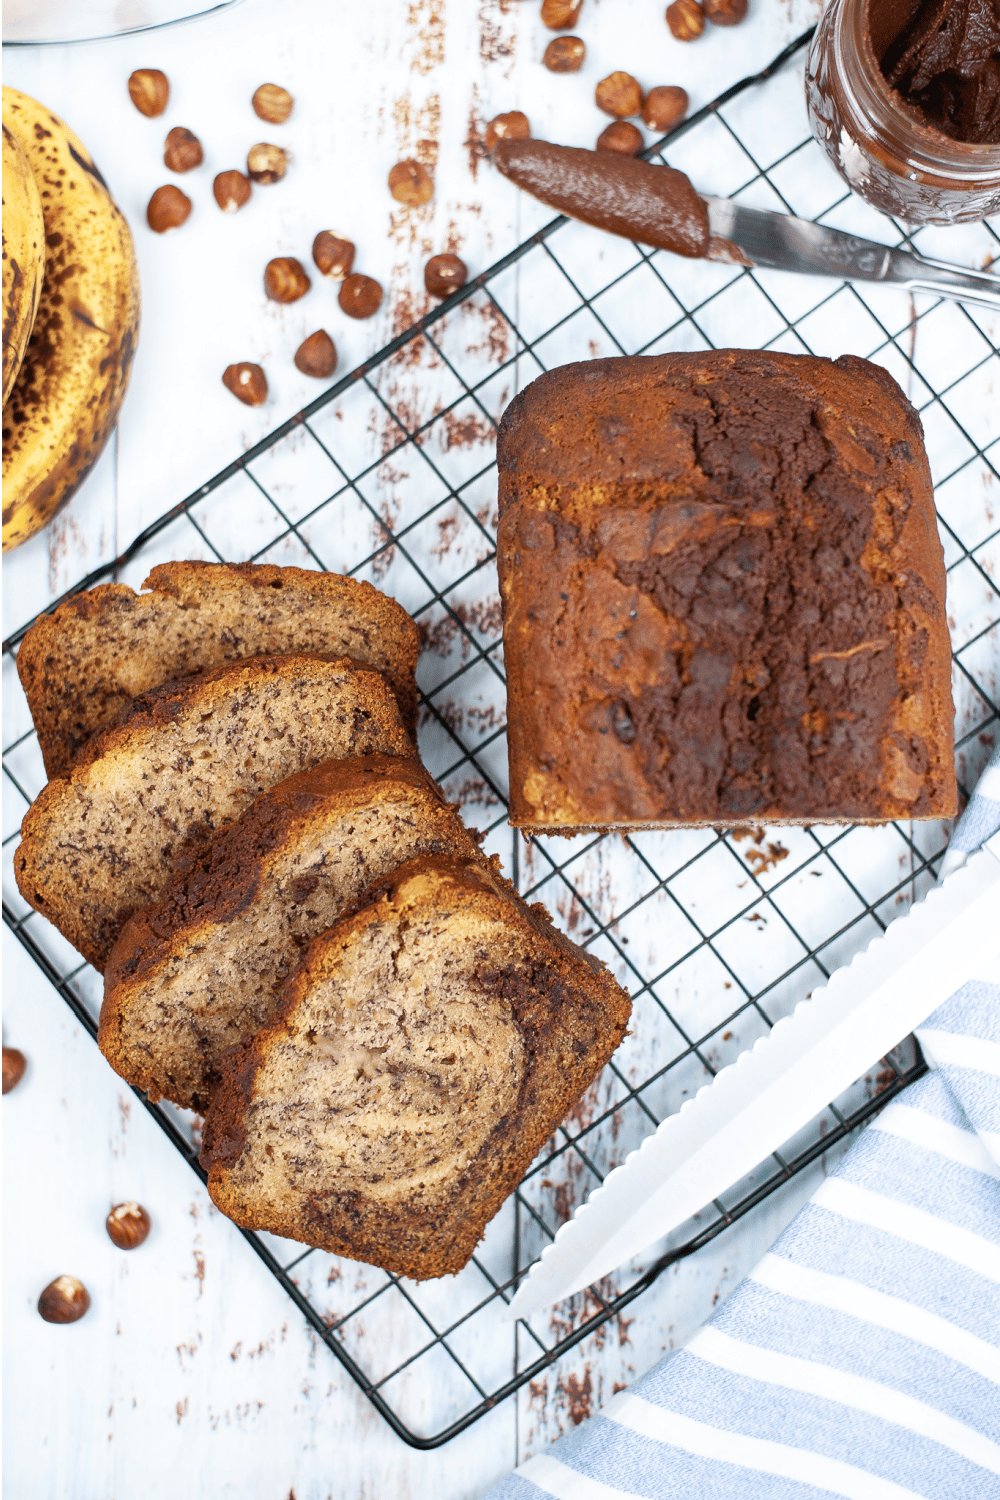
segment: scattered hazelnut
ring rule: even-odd
[[[468,278],[468,270],[463,261],[454,253],[443,253],[430,258],[424,267],[424,282],[427,292],[435,296],[443,298],[465,285]]]
[[[259,86],[252,97],[252,106],[258,117],[269,123],[284,123],[289,117],[292,111],[294,102],[293,98],[287,90],[277,84],[266,83]]]
[[[355,246],[351,241],[337,237],[331,231],[323,230],[314,239],[312,250],[313,260],[322,275],[339,280],[350,274],[354,262]]]
[[[177,126],[171,129],[166,138],[164,156],[164,162],[169,170],[179,173],[187,172],[201,165],[203,158],[203,151],[200,141],[191,131],[184,127]]]
[[[521,111],[516,110],[499,114],[487,125],[484,138],[486,149],[491,152],[499,139],[530,139],[531,132],[528,117]]]
[[[599,151],[610,152],[627,156],[636,156],[643,150],[645,142],[641,132],[637,127],[626,121],[615,120],[602,131],[597,140],[595,148]]]
[[[288,161],[286,152],[280,147],[266,143],[258,143],[250,148],[247,159],[248,175],[252,180],[261,184],[271,184],[281,179],[286,173]]]
[[[147,207],[147,221],[153,232],[164,233],[177,228],[185,222],[191,211],[191,201],[176,185],[168,184],[157,189],[153,194]]]
[[[406,160],[395,164],[388,175],[388,184],[393,197],[398,201],[408,206],[419,206],[428,203],[433,195],[433,180],[424,166],[414,160]]]
[[[161,70],[144,68],[133,71],[128,80],[128,91],[135,108],[143,115],[149,118],[161,115],[166,108],[169,98],[169,81]]]
[[[244,404],[251,406],[261,406],[267,399],[268,390],[266,378],[262,369],[258,364],[242,362],[228,366],[222,377],[223,384]]]
[[[704,12],[698,0],[674,0],[666,9],[666,21],[673,36],[680,41],[691,41],[702,35],[704,28]]]
[[[295,257],[277,257],[268,262],[264,274],[264,288],[268,298],[280,303],[291,303],[302,297],[310,288],[311,282],[300,262]]]
[[[582,6],[582,0],[543,0],[541,8],[541,19],[544,25],[553,30],[570,30],[576,25]]]
[[[145,1241],[150,1231],[151,1223],[148,1213],[141,1204],[134,1202],[124,1202],[113,1207],[106,1218],[107,1233],[117,1248],[124,1250],[131,1250],[138,1247]]]
[[[39,1314],[45,1321],[55,1324],[68,1324],[77,1321],[85,1315],[89,1308],[91,1299],[83,1283],[73,1276],[61,1275],[51,1282],[41,1293],[37,1305]]]
[[[381,304],[383,294],[381,285],[373,278],[357,273],[352,273],[346,277],[342,283],[338,297],[340,307],[347,315],[359,319],[365,319],[375,314]]]
[[[3,1047],[2,1093],[6,1094],[16,1088],[23,1076],[26,1068],[26,1060],[23,1054],[18,1049]]]
[[[242,173],[234,168],[216,175],[213,185],[213,193],[222,212],[232,213],[237,211],[249,201],[251,194],[251,185],[249,179]]]
[[[701,0],[702,6],[706,19],[714,25],[723,26],[730,26],[739,24],[745,19],[748,9],[748,0]]]
[[[548,44],[543,55],[543,64],[550,71],[556,73],[571,73],[579,71],[585,59],[586,51],[585,43],[580,37],[569,36],[553,38]]]
[[[328,378],[335,370],[337,363],[337,352],[334,342],[324,329],[319,329],[304,340],[296,352],[293,362],[302,373],[317,378]]]
[[[642,104],[642,90],[636,79],[626,72],[616,71],[600,81],[595,88],[595,103],[603,112],[619,119],[640,114]]]
[[[688,95],[684,89],[676,86],[659,86],[650,90],[643,101],[642,118],[650,129],[662,132],[671,128],[685,117],[688,107]]]

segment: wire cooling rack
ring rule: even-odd
[[[848,1133],[925,1069],[911,1039],[743,1182],[647,1255],[549,1315],[510,1325],[501,1318],[521,1276],[590,1189],[665,1117],[879,932],[932,882],[949,825],[699,830],[522,843],[506,826],[505,697],[495,561],[496,490],[493,455],[496,421],[514,392],[541,371],[577,358],[731,345],[873,358],[897,378],[923,416],[948,567],[960,785],[970,788],[997,735],[998,596],[992,578],[1000,540],[989,498],[1000,464],[995,389],[1000,362],[986,332],[989,314],[887,289],[676,259],[556,218],[139,535],[122,557],[83,580],[80,589],[111,575],[137,586],[153,563],[171,558],[250,559],[334,569],[369,579],[404,603],[423,629],[421,756],[530,899],[543,900],[566,931],[609,964],[633,995],[632,1034],[532,1167],[461,1276],[420,1285],[265,1234],[245,1236],[315,1330],[398,1434],[415,1447],[439,1446],[555,1363],[645,1293],[644,1317],[655,1313],[655,1282],[665,1266],[706,1244]],[[990,226],[908,233],[845,193],[805,128],[801,68],[805,35],[762,73],[739,83],[646,154],[687,171],[700,188],[940,255],[989,263],[1000,243]],[[13,663],[23,630],[4,644],[5,730],[4,919],[93,1036],[102,981],[16,892],[10,869],[23,811],[44,783],[44,771]],[[198,1121],[139,1096],[197,1173]]]

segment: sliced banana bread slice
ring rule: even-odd
[[[52,780],[26,814],[14,860],[18,888],[26,901],[49,918],[94,966],[101,970],[127,918],[156,899],[178,854],[239,816],[255,797],[296,772],[328,759],[377,753],[412,757],[413,749],[396,702],[383,677],[346,660],[332,661],[314,655],[256,657],[181,683],[171,683],[132,700],[116,721],[86,743],[69,778]]]
[[[223,1062],[223,1079],[208,1113],[202,1159],[214,1203],[243,1228],[264,1229],[419,1280],[456,1272],[466,1263],[489,1222],[552,1132],[615,1051],[628,1021],[631,1002],[606,969],[556,932],[542,906],[527,907],[490,865],[421,857],[406,864],[374,899],[315,940],[286,984],[275,1021]]]
[[[391,684],[411,734],[415,731],[417,696],[414,674],[419,650],[418,630],[406,610],[365,581],[292,567],[176,561],[153,568],[138,595],[125,585],[103,585],[75,596],[33,624],[19,649],[17,663],[49,777],[68,774],[76,751],[91,734],[110,723],[131,698],[165,683],[247,657],[291,652],[346,656],[382,672]]]
[[[150,1094],[204,1112],[218,1082],[223,1050],[248,1038],[274,1017],[278,986],[297,965],[307,942],[328,928],[376,883],[419,852],[477,859],[477,845],[419,762],[381,756],[329,761],[290,778],[256,800],[238,820],[184,857],[155,904],[131,917],[109,956],[98,1040],[106,1058],[121,1076]]]

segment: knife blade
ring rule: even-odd
[[[701,195],[708,208],[710,236],[708,258],[717,261],[835,277],[855,281],[871,281],[971,302],[1000,311],[1000,276],[970,270],[927,258],[916,252],[897,249],[786,214],[747,207],[730,199]]]
[[[588,1197],[534,1264],[505,1313],[509,1321],[555,1303],[592,1284],[706,1207],[796,1133],[922,1022],[941,1003],[1000,954],[1000,836],[996,835],[960,869],[947,877],[819,989],[660,1126]]]

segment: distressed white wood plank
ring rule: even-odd
[[[420,274],[426,255],[453,245],[475,273],[551,215],[498,178],[468,145],[498,109],[525,108],[538,135],[589,145],[606,121],[593,103],[593,84],[613,67],[632,67],[645,85],[682,81],[696,107],[732,79],[762,64],[814,16],[813,0],[766,8],[737,31],[715,30],[694,47],[672,39],[656,5],[590,5],[579,27],[590,48],[580,75],[552,76],[539,63],[548,38],[533,4],[483,0],[475,7],[434,0],[384,0],[361,7],[316,7],[311,0],[285,0],[279,27],[268,0],[247,0],[239,7],[187,26],[85,46],[7,50],[4,77],[62,114],[89,146],[133,229],[143,289],[143,322],[133,376],[120,423],[118,536],[122,544],[323,389],[296,371],[291,358],[304,335],[324,325],[338,343],[341,373],[372,352],[428,305]],[[309,266],[312,238],[326,226],[353,237],[358,247],[357,267],[381,280],[388,293],[379,315],[361,324],[342,315],[333,287],[315,275],[309,295],[287,308],[268,302],[262,291],[262,269],[272,255],[294,254]],[[243,164],[250,143],[272,138],[295,155],[284,182],[255,190],[249,206],[234,216],[221,214],[210,192],[216,171]],[[436,198],[423,210],[403,210],[391,199],[384,179],[395,160],[415,152],[435,164]],[[191,218],[179,231],[158,237],[145,224],[145,206],[154,187],[176,180],[195,203]],[[166,115],[146,121],[129,102],[124,83],[134,66],[160,65],[172,82]],[[222,369],[240,358],[263,364],[271,390],[264,408],[244,409],[221,385]],[[163,135],[175,123],[195,130],[206,149],[203,167],[175,179],[162,164]],[[296,96],[295,112],[285,126],[264,126],[248,105],[261,75],[286,81]],[[73,502],[76,511],[96,504],[96,475]]]
[[[172,31],[107,44],[6,53],[6,78],[62,112],[91,148],[134,227],[143,281],[144,321],[134,381],[121,418],[117,501],[107,472],[95,472],[65,514],[67,526],[4,558],[5,618],[15,625],[112,551],[115,513],[119,546],[323,388],[295,373],[290,356],[303,335],[322,324],[339,343],[342,373],[425,309],[421,270],[428,252],[455,247],[476,273],[550,216],[482,165],[466,143],[498,109],[524,108],[536,134],[588,146],[606,121],[592,104],[593,82],[617,66],[633,70],[645,85],[683,82],[695,107],[767,59],[815,18],[814,0],[758,1],[746,26],[687,47],[672,41],[652,0],[584,0],[588,64],[576,78],[548,75],[538,62],[547,39],[534,1],[372,0],[363,8],[290,1],[281,7],[248,0],[224,16]],[[179,1475],[198,1492],[310,1497],[472,1496],[690,1333],[768,1245],[810,1186],[804,1178],[674,1272],[600,1336],[438,1454],[417,1454],[396,1440],[326,1350],[315,1343],[239,1235],[210,1208],[189,1171],[138,1107],[124,1121],[119,1083],[7,935],[9,959],[5,1040],[28,1052],[32,1067],[20,1091],[7,1099],[7,1409],[10,1492],[74,1497],[84,1475],[89,1494],[174,1496]],[[307,298],[285,310],[264,301],[259,278],[271,254],[295,254],[307,264],[313,234],[327,226],[356,239],[359,268],[380,278],[389,293],[378,319],[352,324],[318,275]],[[495,484],[470,492],[466,514],[448,502],[411,544],[433,586],[471,559],[495,526]],[[161,240],[144,227],[145,201],[167,174],[159,158],[167,127],[188,124],[206,145],[206,166],[180,181],[197,205],[187,227]],[[287,142],[297,157],[285,183],[259,191],[241,215],[221,216],[211,198],[211,176],[263,138]],[[301,432],[253,469],[288,518],[297,521],[324,492],[327,462]],[[415,364],[401,359],[378,373],[378,389],[411,427],[448,403],[448,372],[425,349]],[[490,455],[488,423],[465,405],[430,430],[425,453],[453,484]],[[209,535],[231,555],[256,551],[274,518],[243,476],[212,509]],[[511,341],[493,315],[475,311],[452,317],[439,339],[464,378],[481,377]],[[471,741],[502,726],[504,701],[486,667],[441,694],[441,714]],[[390,429],[367,391],[316,423],[347,459],[378,458]],[[375,526],[333,506],[301,535],[327,566],[353,566],[372,550]],[[96,1299],[90,1316],[73,1329],[46,1329],[32,1309],[38,1289],[60,1269],[81,1273]],[[947,511],[966,546],[980,547],[992,530],[993,480],[978,469],[947,487]],[[401,214],[384,187],[389,166],[403,154],[436,154],[437,197],[426,210]],[[387,464],[373,471],[369,498],[388,521],[431,499],[435,479]],[[148,1245],[128,1259],[104,1240],[103,1215],[116,1196],[146,1200],[157,1226]],[[162,121],[144,121],[128,103],[124,79],[140,65],[161,65],[172,79],[174,100]],[[221,388],[221,368],[235,358],[260,358],[272,382],[268,406],[251,414]],[[634,899],[609,844],[579,886],[604,919]],[[485,649],[497,640],[495,599],[484,574],[447,597]],[[574,275],[601,285],[629,246],[571,229]],[[430,693],[463,648],[434,604],[420,682]],[[299,103],[286,127],[266,127],[249,111],[249,93],[267,77],[287,84]],[[646,1077],[671,1040],[661,1023],[639,1026],[624,1064]],[[135,585],[155,560],[209,551],[185,521],[128,572]],[[448,788],[480,827],[496,816],[485,787],[460,766]],[[692,140],[672,157],[707,188],[732,164]],[[498,1369],[508,1357],[508,1330],[475,1331],[465,1352],[478,1369]],[[398,557],[372,577],[415,609],[422,603],[414,573]],[[990,421],[992,391],[972,376],[960,392],[968,421]],[[456,759],[439,725],[422,726],[422,749],[437,772]],[[811,305],[800,277],[767,288],[794,316]],[[516,317],[530,319],[533,298],[518,269],[503,290]],[[642,1123],[630,1117],[598,1143],[606,1158],[628,1148]],[[381,1306],[364,1334],[390,1346],[406,1332]],[[975,256],[979,242],[950,231],[932,253]],[[637,336],[627,304],[607,316],[624,348]],[[550,901],[562,924],[581,936],[572,900],[554,889]],[[569,1207],[584,1180],[571,1174],[543,1190]],[[873,311],[904,329],[899,294],[883,292]],[[19,1228],[38,1222],[39,1182],[46,1190],[45,1250]],[[680,291],[714,269],[670,261]],[[483,394],[490,416],[502,409],[519,375]],[[711,1042],[714,1062],[748,1039],[736,1029]],[[398,1396],[419,1426],[422,1393],[414,1379]],[[308,563],[276,527],[273,559]],[[700,1082],[699,1066],[671,1080],[661,1102]],[[944,417],[933,430],[942,454],[959,445]],[[510,833],[500,828],[487,846],[509,858]],[[501,785],[505,776],[502,738],[489,753]],[[728,338],[752,343],[748,323],[734,322]],[[935,345],[918,330],[918,370]],[[692,983],[687,998],[697,1022],[702,991]],[[792,77],[781,84],[781,99],[799,100]],[[974,659],[984,682],[996,665]],[[956,609],[973,598],[956,587]]]

